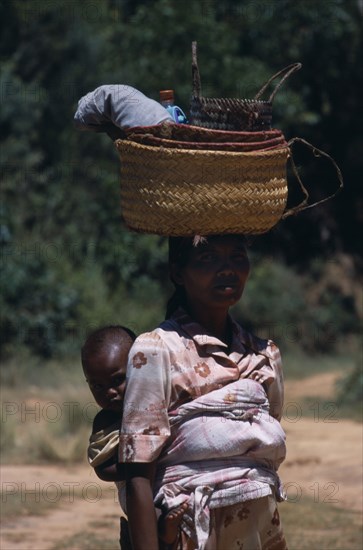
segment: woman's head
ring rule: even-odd
[[[169,239],[169,264],[170,276],[176,288],[175,292],[168,305],[167,316],[168,318],[178,306],[193,310],[195,306],[207,308],[228,308],[240,299],[249,273],[249,262],[247,254],[245,237],[241,235],[216,235],[208,237],[182,238],[175,237]]]
[[[126,370],[129,351],[136,337],[131,330],[121,326],[108,326],[97,330],[90,334],[83,345],[81,354],[83,370],[92,395],[99,406],[104,409],[122,412],[125,388],[126,376]]]

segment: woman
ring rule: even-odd
[[[130,462],[129,477],[127,484],[127,508],[134,550],[158,549],[153,493],[175,505],[187,500],[188,508],[177,545],[184,549],[228,550],[233,548],[282,550],[286,548],[275,501],[280,498],[278,478],[270,462],[251,458],[227,457],[223,460],[202,460],[187,464],[181,463],[176,476],[170,476],[167,467],[168,451],[175,437],[170,420],[180,407],[194,399],[242,378],[248,378],[264,389],[270,404],[270,415],[278,421],[281,416],[283,393],[282,376],[279,351],[273,343],[261,340],[247,333],[230,318],[228,311],[241,298],[249,273],[249,262],[243,237],[238,235],[224,235],[205,238],[171,238],[169,252],[171,277],[177,288],[168,305],[167,320],[155,330],[138,338],[130,352],[123,424],[120,436],[120,461]],[[157,459],[159,470],[155,477]]]

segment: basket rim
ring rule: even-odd
[[[159,146],[151,146],[128,140],[117,139],[115,142],[116,147],[119,151],[124,146],[136,149],[143,150],[157,154],[166,156],[179,155],[183,156],[187,155],[197,157],[209,156],[218,157],[233,157],[237,158],[246,157],[264,157],[275,156],[286,151],[287,157],[290,156],[290,148],[288,145],[281,147],[277,147],[273,149],[250,151],[223,151],[204,149],[188,149],[170,148]]]
[[[252,130],[254,131],[243,130],[239,131],[239,130],[234,131],[230,130],[212,129],[190,124],[177,123],[161,123],[163,124],[158,124],[146,126],[136,126],[126,129],[126,134],[128,135],[131,133],[136,131],[141,133],[141,129],[146,133],[148,129],[160,128],[167,127],[176,127],[178,128],[183,127],[200,132],[201,131],[210,132],[214,133],[218,135],[222,135],[226,133],[240,134],[240,135],[244,134],[248,135],[262,133],[266,135],[270,134],[274,134],[277,132],[281,132],[281,130],[274,128],[270,128],[267,130]]]

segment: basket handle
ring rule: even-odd
[[[270,102],[272,102],[277,92],[286,79],[294,72],[301,69],[302,65],[301,63],[295,63],[290,65],[279,71],[270,78],[263,86],[255,96],[254,100],[258,100],[263,94],[271,82],[276,78],[286,72],[274,89],[271,94],[268,100]],[[198,64],[197,59],[197,42],[193,40],[192,45],[192,75],[193,93],[193,97],[201,98],[201,82]]]
[[[294,63],[282,69],[275,74],[266,82],[255,96],[254,99],[256,100],[260,99],[263,94],[269,85],[274,79],[283,74],[284,75],[274,89],[268,99],[269,102],[272,102],[277,92],[281,86],[284,82],[292,73],[301,69],[302,65],[301,63]]]
[[[197,42],[193,40],[192,45],[192,76],[193,92],[193,96],[198,98],[201,97],[201,82],[199,70],[197,60]]]
[[[339,182],[339,186],[334,193],[312,204],[308,204],[309,193],[303,184],[301,180],[291,154],[290,159],[294,173],[299,183],[301,189],[305,197],[301,203],[289,209],[282,216],[282,220],[301,211],[312,208],[327,201],[336,196],[341,189],[343,189],[344,183],[342,174],[338,166],[332,157],[326,153],[320,150],[305,140],[304,139],[295,137],[288,142],[291,151],[292,145],[297,142],[302,143],[312,150],[315,157],[319,157],[322,156],[329,159],[335,168],[337,176]]]

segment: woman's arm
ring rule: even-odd
[[[159,548],[157,529],[157,520],[153,500],[152,487],[155,470],[155,463],[129,463],[127,466],[127,473],[126,477],[127,481],[126,487],[127,493],[127,510],[131,540],[132,540],[133,550],[158,550]]]
[[[139,336],[129,353],[126,388],[123,417],[119,443],[119,463],[126,463],[126,475],[127,510],[130,532],[134,550],[158,550],[157,522],[153,501],[153,486],[154,464],[158,458],[165,443],[170,436],[170,429],[168,415],[171,388],[170,373],[170,353],[168,348],[157,332]]]

